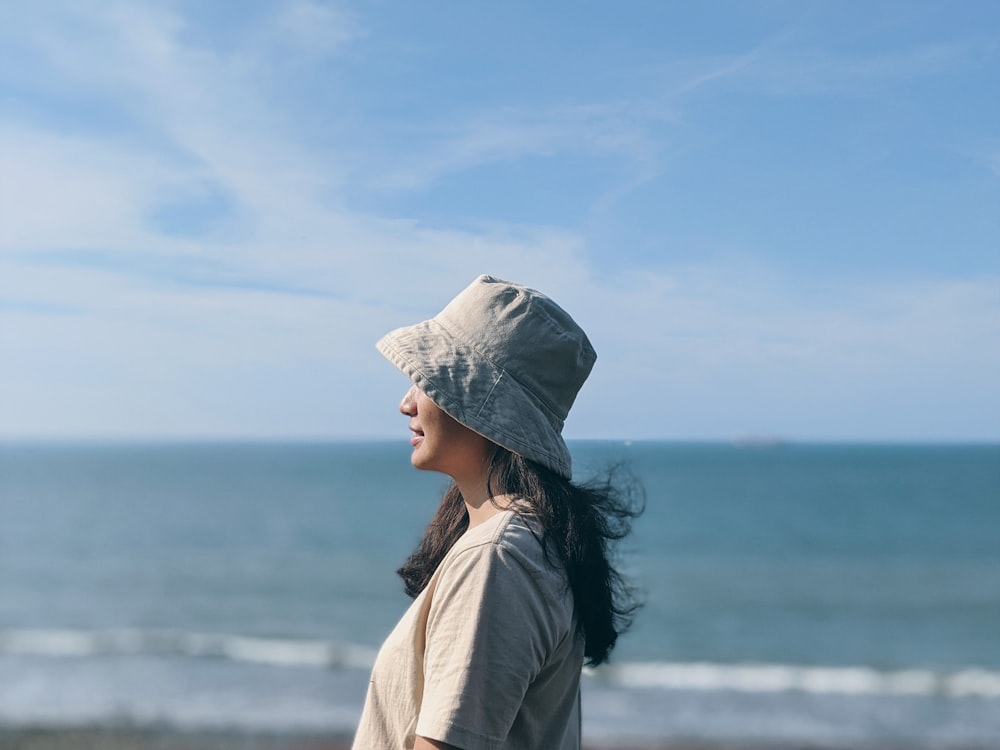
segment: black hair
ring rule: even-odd
[[[606,662],[619,636],[631,626],[640,604],[635,591],[615,565],[613,545],[629,534],[632,522],[644,509],[643,491],[636,481],[621,463],[608,469],[603,478],[586,483],[577,484],[540,464],[497,446],[489,464],[487,485],[491,497],[508,494],[517,498],[512,509],[541,531],[541,543],[546,557],[564,570],[573,597],[578,631],[584,638],[586,664],[595,666]],[[446,492],[418,547],[397,572],[404,582],[406,593],[415,598],[428,584],[434,572],[456,540],[468,529],[469,519],[462,496],[454,482]]]

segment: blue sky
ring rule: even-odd
[[[431,316],[480,272],[510,278],[545,290],[582,322],[598,349],[599,361],[566,426],[568,437],[707,439],[774,436],[805,440],[1000,440],[1000,6],[992,2],[421,3],[247,2],[43,2],[0,7],[0,438],[290,438],[402,437],[406,426],[394,409],[406,383],[372,348],[383,331]]]

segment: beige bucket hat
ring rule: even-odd
[[[572,475],[571,458],[560,431],[579,390],[592,369],[597,356],[584,331],[553,300],[531,288],[484,275],[477,278],[432,319],[392,331],[377,342],[377,349],[445,412],[464,425],[510,451],[537,462],[568,478]]]

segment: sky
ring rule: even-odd
[[[0,439],[296,439],[406,438],[406,420],[395,411],[408,382],[373,349],[383,332],[431,317],[481,272],[533,286],[554,298],[586,328],[599,356],[565,426],[568,438],[726,440],[766,437],[808,441],[999,441],[1000,431],[1000,4],[990,1],[530,2],[474,3],[410,2],[41,0],[0,5]]]

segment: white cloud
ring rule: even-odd
[[[296,0],[289,3],[280,11],[274,25],[287,43],[282,46],[292,50],[305,50],[314,55],[329,55],[341,52],[348,44],[364,37],[365,32],[355,17],[342,8],[333,6],[328,3],[321,4],[310,0]]]
[[[697,437],[762,433],[807,437],[932,438],[936,425],[948,425],[938,437],[995,437],[1000,398],[991,382],[1000,382],[1000,351],[988,344],[1000,335],[1000,277],[968,281],[865,283],[829,283],[823,289],[834,301],[818,305],[788,291],[803,280],[760,274],[748,277],[746,268],[677,269],[671,277],[636,278],[634,284],[602,298],[602,305],[617,306],[616,314],[583,313],[601,355],[594,390],[620,393],[613,401],[602,401],[605,423],[625,433],[627,424],[643,425],[639,433]]]
[[[868,53],[840,52],[818,47],[791,46],[785,38],[759,47],[749,54],[737,57],[728,65],[712,61],[713,71],[694,79],[698,86],[718,80],[723,84],[780,96],[791,96],[827,94],[843,96],[869,96],[885,90],[890,84],[979,67],[975,45],[918,45],[904,49]],[[684,93],[696,87],[686,84],[677,93]],[[721,65],[717,74],[713,68]]]
[[[269,106],[268,91],[256,83],[262,63],[243,53],[224,54],[182,44],[183,19],[164,10],[135,5],[90,6],[80,36],[69,22],[28,34],[42,41],[50,91],[76,87],[126,113],[134,129],[125,134],[0,119],[2,221],[0,225],[0,436],[68,434],[276,436],[390,434],[398,420],[381,400],[401,381],[373,352],[372,343],[384,330],[431,315],[478,273],[489,272],[543,288],[568,308],[591,333],[601,358],[569,427],[576,435],[702,437],[769,431],[799,436],[912,436],[963,435],[997,437],[1000,353],[988,344],[1000,335],[1000,281],[987,279],[873,285],[847,281],[820,283],[731,262],[602,275],[587,259],[587,237],[577,228],[495,225],[459,230],[346,210],[339,198],[351,189],[334,144],[323,156],[299,144],[293,127]],[[382,169],[377,179],[396,189],[413,188],[485,163],[554,152],[610,155],[630,162],[638,179],[656,165],[658,140],[649,129],[672,118],[669,110],[647,102],[552,107],[538,114],[514,109],[471,115],[419,158]],[[197,236],[171,236],[149,220],[158,205],[210,183],[232,200],[231,216]],[[359,33],[317,5],[291,5],[292,23],[274,27],[292,41],[315,21],[317,49],[336,51]],[[797,290],[804,282],[824,292],[820,303]],[[742,74],[739,64],[699,80]]]
[[[589,332],[599,352],[598,365],[569,424],[569,435],[639,437],[720,437],[767,433],[793,437],[996,438],[1000,353],[988,344],[1000,335],[1000,280],[828,287],[838,304],[816,307],[787,296],[781,288],[798,281],[761,275],[747,280],[745,268],[701,268],[610,279],[594,278],[577,259],[567,267],[521,257],[531,246],[491,247],[497,273],[538,285],[568,308]],[[438,245],[438,264],[414,261],[405,267],[374,272],[347,298],[284,294],[265,290],[192,288],[86,269],[1,269],[33,300],[48,292],[82,314],[7,314],[1,341],[10,365],[0,377],[9,434],[55,431],[148,434],[309,435],[390,434],[396,419],[385,403],[402,381],[373,353],[372,342],[386,330],[433,314],[486,264],[463,261],[461,242]]]
[[[422,131],[420,140],[430,140],[431,145],[414,154],[392,154],[393,164],[385,166],[370,180],[373,188],[407,190],[424,187],[446,176],[493,163],[514,161],[526,157],[543,157],[568,154],[617,158],[642,173],[658,167],[659,149],[651,129],[664,123],[674,122],[676,118],[667,108],[654,102],[637,101],[604,103],[591,105],[562,105],[539,109],[505,108],[476,113],[448,123],[435,132]]]
[[[695,73],[691,78],[682,82],[671,92],[673,97],[690,93],[711,83],[735,76],[743,72],[754,63],[759,56],[759,51],[754,51],[747,54],[738,56],[734,59],[724,59],[720,61],[708,63],[708,71]]]
[[[471,278],[471,268],[540,266],[539,253],[555,266],[568,264],[578,240],[556,229],[496,227],[474,233],[421,228],[410,221],[346,213],[336,205],[337,172],[296,145],[282,122],[268,115],[269,104],[242,69],[203,50],[185,50],[172,35],[184,25],[137,6],[110,11],[103,20],[105,47],[95,60],[77,49],[81,42],[71,39],[56,57],[67,76],[90,83],[134,109],[171,147],[151,149],[142,143],[96,135],[47,133],[18,126],[6,126],[4,197],[10,201],[12,221],[4,223],[0,249],[17,253],[29,249],[100,250],[105,263],[143,280],[157,274],[173,257],[178,279],[187,276],[190,262],[202,283],[267,282],[277,286],[365,298],[366,290],[380,288],[387,299],[406,299],[410,267],[440,276],[442,288],[454,288],[454,278]],[[235,201],[236,220],[210,235],[192,239],[161,236],[146,220],[158,201],[207,182],[215,183]]]

